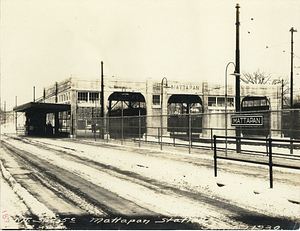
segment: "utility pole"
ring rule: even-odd
[[[104,88],[103,75],[104,77],[103,72],[103,61],[101,61],[101,94],[100,98],[101,102],[100,101],[101,105],[101,117],[104,117]]]
[[[282,79],[281,93],[281,109],[283,109],[284,99],[283,100],[284,94],[284,80]]]
[[[33,102],[35,102],[35,86],[33,86]]]
[[[239,40],[239,28],[240,24],[239,19],[239,9],[240,7],[238,3],[237,2],[235,9],[236,7],[236,59],[235,64],[236,82],[236,106],[236,113],[240,112],[240,59]],[[240,139],[237,139],[236,142],[236,152],[239,153],[241,152],[241,146]],[[241,135],[240,127],[236,127],[236,136],[238,137],[242,136]]]
[[[290,30],[291,34],[291,69],[290,84],[290,108],[293,108],[293,42],[294,44],[293,39],[293,33],[298,31],[292,27]]]
[[[100,138],[103,139],[104,139],[104,80],[103,75],[104,77],[103,70],[103,61],[101,61],[101,94],[100,98],[101,108],[101,124],[100,128],[101,126]]]
[[[239,41],[239,28],[240,24],[239,19],[239,8],[240,8],[239,4],[236,4],[236,55],[235,68],[235,72],[236,74],[240,74],[240,58]],[[236,112],[239,112],[240,110],[240,75],[236,75]]]

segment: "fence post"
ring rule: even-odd
[[[87,139],[87,135],[86,131],[87,125],[87,120],[85,120],[85,139]]]
[[[191,152],[192,141],[191,134],[191,117],[190,110],[188,116],[189,122],[189,126],[188,130],[189,134],[189,155]]]
[[[210,131],[211,137],[211,149],[213,149],[213,128],[209,129],[212,131]]]
[[[269,138],[269,167],[270,183],[270,188],[273,188],[273,170],[272,155],[272,140],[273,139]]]
[[[94,122],[97,120],[95,118],[95,121],[93,121],[94,126],[94,130],[92,126],[92,132],[94,132],[94,139],[96,142],[96,136],[97,128],[96,124],[98,123]]]
[[[146,122],[146,127],[145,138],[145,143],[147,143],[147,136],[148,129],[147,125],[148,126]],[[145,119],[147,119],[146,117]]]
[[[105,124],[106,138],[108,144],[108,142],[110,133],[109,135],[109,123],[110,121],[108,116],[107,119],[105,120]],[[103,121],[104,123],[104,120]]]
[[[161,122],[160,135],[161,144],[160,142],[161,145],[161,151],[162,149],[163,135],[163,116],[161,113],[160,117],[161,116],[160,118]]]
[[[104,139],[104,117],[101,117],[100,120],[101,123],[99,123],[99,139]],[[103,137],[102,135],[103,133]]]
[[[173,123],[173,133],[172,131],[173,137],[173,146],[175,146],[175,128]]]
[[[124,139],[123,135],[124,137],[123,131],[124,133],[124,123],[123,119],[124,121],[123,112],[123,105],[122,103],[122,107],[121,122],[121,143],[123,146],[123,137]]]
[[[217,154],[216,139],[216,135],[213,136],[214,150],[214,176],[217,177]]]
[[[158,131],[157,135],[158,139],[158,143],[160,143],[160,128],[158,126]]]
[[[139,148],[141,145],[141,120],[140,109],[139,112]]]

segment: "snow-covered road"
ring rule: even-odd
[[[166,217],[180,217],[188,220],[176,220],[179,222],[194,222],[200,226],[190,226],[190,228],[223,229],[243,229],[258,228],[262,229],[275,228],[293,228],[299,219],[300,184],[299,179],[300,174],[298,170],[278,170],[274,172],[275,181],[273,190],[269,188],[268,175],[268,168],[261,166],[255,166],[250,164],[232,163],[220,161],[218,178],[214,177],[211,153],[199,155],[193,155],[177,152],[157,151],[149,149],[140,149],[96,142],[77,141],[66,139],[57,139],[27,138],[26,140],[6,139],[1,138],[16,148],[30,154],[37,160],[42,163],[54,166],[81,178],[85,181],[105,189],[123,199],[151,212],[152,213],[136,215],[148,215],[159,214]],[[1,156],[4,167],[9,170],[8,162]],[[1,211],[9,211],[5,204],[7,200],[5,198]],[[102,218],[99,214],[91,212],[89,207],[90,215]],[[168,220],[160,220],[163,224]],[[133,214],[126,214],[133,218]],[[169,223],[176,223],[169,219]],[[104,222],[97,219],[99,223]]]

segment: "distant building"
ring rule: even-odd
[[[203,123],[202,124],[203,128],[224,128],[224,118],[221,114],[217,115],[213,115],[213,113],[225,112],[225,87],[221,84],[209,84],[206,82],[173,81],[169,79],[165,82],[162,90],[161,83],[149,78],[144,81],[133,81],[110,79],[105,79],[104,88],[104,113],[106,117],[107,111],[107,105],[108,97],[114,92],[140,92],[145,98],[146,103],[147,115],[159,116],[161,112],[165,115],[171,112],[176,114],[176,108],[168,109],[169,100],[174,100],[175,96],[180,98],[180,95],[193,95],[200,98],[198,107],[193,108],[193,113],[198,112],[204,113]],[[101,85],[100,80],[90,80],[71,77],[44,89],[44,93],[43,98],[39,99],[40,102],[50,103],[71,104],[71,110],[67,116],[72,121],[88,118],[99,118],[101,109],[100,100],[100,93]],[[272,85],[249,85],[241,84],[241,102],[244,97],[249,96],[266,96],[270,103],[270,110],[281,110],[281,90],[280,86]],[[235,87],[231,85],[227,85],[227,112],[232,114],[235,110]],[[149,117],[146,124],[151,127],[158,127],[160,122],[159,117]],[[280,119],[274,114],[272,120],[272,129],[280,129]],[[209,136],[210,131],[204,129],[202,133],[203,137]],[[71,122],[70,127],[76,127],[75,123]],[[164,125],[168,122],[164,118]],[[161,109],[161,96],[163,100]],[[147,131],[151,134],[151,129]]]

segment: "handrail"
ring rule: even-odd
[[[296,166],[278,164],[274,164],[273,161],[272,143],[273,141],[278,142],[290,142],[290,140],[284,140],[268,138],[262,139],[264,138],[251,138],[247,137],[229,136],[220,136],[214,135],[213,138],[214,162],[214,174],[216,178],[217,176],[217,159],[224,159],[228,160],[244,162],[256,164],[267,165],[269,166],[270,186],[270,188],[273,188],[273,166],[279,167],[296,169],[300,170],[300,167]],[[238,139],[262,141],[268,143],[268,148],[267,152],[269,159],[268,163],[266,162],[262,162],[251,160],[240,159],[236,158],[227,157],[218,156],[217,153],[217,138],[222,138],[227,139],[229,138],[238,140]],[[300,140],[295,141],[300,143]]]

